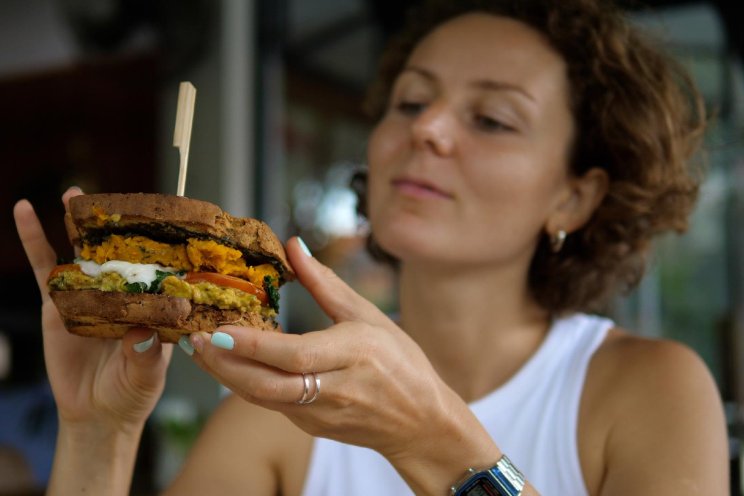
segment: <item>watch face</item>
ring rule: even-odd
[[[482,484],[479,483],[468,492],[468,496],[500,496],[496,491],[496,489],[488,483]]]
[[[485,477],[482,477],[475,480],[471,481],[465,489],[464,494],[468,496],[501,496],[501,494],[493,484]]]

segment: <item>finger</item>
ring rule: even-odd
[[[83,195],[82,189],[76,186],[72,186],[66,190],[62,197],[62,202],[63,202],[66,214],[64,219],[69,241],[73,246],[75,257],[79,256],[81,250],[78,237],[79,237],[74,224],[68,216],[70,211],[69,204],[70,199],[76,196]]]
[[[144,389],[160,387],[162,382],[160,378],[165,372],[172,353],[172,345],[162,345],[156,332],[146,328],[131,328],[122,338],[122,349],[127,359],[128,364],[126,371],[130,381]]]
[[[326,314],[336,323],[347,321],[359,320],[374,324],[385,325],[391,321],[375,306],[357,293],[342,280],[329,268],[307,253],[296,236],[287,243],[287,252],[291,263],[297,274],[299,282],[304,286]]]
[[[233,326],[225,326],[220,328],[213,334],[200,333],[192,335],[191,340],[194,348],[202,353],[209,353],[213,350],[222,350],[221,356],[231,355],[249,359],[290,373],[319,372],[341,369],[347,367],[356,360],[360,351],[360,340],[355,338],[355,333],[344,330],[344,324],[339,324],[323,331],[300,334],[287,334],[264,331],[252,328]]]
[[[69,212],[69,200],[73,197],[85,194],[80,187],[76,186],[72,186],[65,191],[62,196],[62,199],[66,212]]]
[[[49,299],[46,281],[49,274],[56,265],[56,254],[46,238],[44,231],[31,203],[24,199],[16,203],[13,210],[17,231],[27,257],[32,267],[43,301]]]
[[[236,394],[253,403],[264,405],[275,403],[293,403],[302,397],[304,389],[304,383],[301,374],[292,373],[263,364],[212,346],[205,346],[201,352],[194,353],[193,359],[200,367]]]

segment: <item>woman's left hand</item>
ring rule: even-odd
[[[458,437],[457,428],[474,420],[467,407],[436,373],[420,347],[378,308],[351,289],[331,270],[303,251],[297,239],[291,239],[287,247],[288,255],[300,281],[335,324],[327,329],[303,334],[284,334],[228,325],[219,329],[220,336],[211,340],[208,333],[193,334],[191,338],[197,363],[235,393],[253,403],[282,412],[307,433],[374,449],[391,460],[416,457],[435,447],[427,445],[450,434]],[[317,401],[303,405],[297,404],[304,391],[303,373],[315,373],[320,380],[321,389]],[[221,341],[229,350],[214,345]],[[315,383],[313,379],[310,392],[314,393]]]

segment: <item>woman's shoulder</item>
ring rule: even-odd
[[[688,346],[675,340],[639,336],[621,327],[612,327],[592,358],[587,374],[583,400],[584,405],[591,407],[592,412],[603,412],[603,418],[610,423],[616,421],[621,422],[636,415],[650,419],[654,413],[671,412],[682,406],[688,413],[703,401],[715,404],[719,409],[721,402],[715,382],[707,366],[700,356]]]
[[[696,402],[703,398],[720,403],[716,384],[707,366],[698,353],[685,344],[669,339],[642,337],[620,327],[614,327],[609,332],[592,359],[587,378],[587,387],[593,386],[597,401],[614,407],[615,411],[636,407],[642,410],[665,403],[673,404],[683,399],[697,398]]]
[[[312,448],[313,438],[301,430],[285,416],[275,411],[252,404],[235,395],[228,395],[216,409],[202,431],[179,475],[170,490],[169,494],[244,494],[246,487],[251,487],[251,495],[300,494]]]
[[[616,479],[621,486],[623,470],[642,471],[644,466],[657,469],[659,474],[683,475],[682,467],[672,467],[672,463],[684,460],[703,459],[707,460],[703,465],[690,469],[693,476],[698,470],[701,480],[707,480],[719,470],[712,467],[727,460],[725,420],[723,416],[721,399],[713,377],[705,363],[697,353],[685,344],[673,340],[642,337],[620,328],[612,328],[593,357],[587,375],[581,409],[580,434],[582,448],[586,454],[597,454],[605,460],[596,469],[595,474],[604,473],[605,482]],[[599,479],[592,479],[589,484],[599,484]],[[608,468],[609,460],[613,460],[613,466]]]
[[[593,352],[588,372],[588,379],[611,387],[606,393],[622,391],[625,385],[634,395],[651,388],[658,383],[646,381],[653,379],[661,380],[666,388],[676,384],[688,385],[688,379],[711,379],[707,366],[698,354],[687,345],[675,340],[642,336],[627,329],[618,326],[610,319],[598,315],[578,313],[566,317],[561,321],[565,324],[563,328],[570,331],[567,335],[583,339],[591,348]]]
[[[626,492],[643,488],[673,486],[683,480],[704,481],[711,487],[719,487],[726,478],[726,462],[728,458],[725,420],[718,388],[706,364],[696,352],[684,344],[673,340],[642,337],[620,328],[612,328],[595,354],[588,369],[580,413],[579,442],[587,484],[596,493],[602,487],[625,488]],[[649,475],[647,479],[627,477],[628,473]]]
[[[712,377],[707,366],[698,354],[687,345],[675,340],[640,336],[620,327],[613,327],[608,333],[605,339],[596,352],[591,365],[593,373],[600,374],[614,385],[615,390],[624,386],[637,393],[641,393],[662,386],[666,390],[677,385],[689,389],[691,380],[706,382],[708,386],[712,385]]]

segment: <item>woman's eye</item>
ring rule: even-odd
[[[400,101],[396,106],[397,110],[401,113],[405,115],[413,116],[417,115],[423,111],[426,105],[423,103],[412,101]]]
[[[475,124],[478,128],[485,131],[514,131],[513,127],[508,125],[497,119],[495,119],[486,115],[478,114],[474,117]]]

